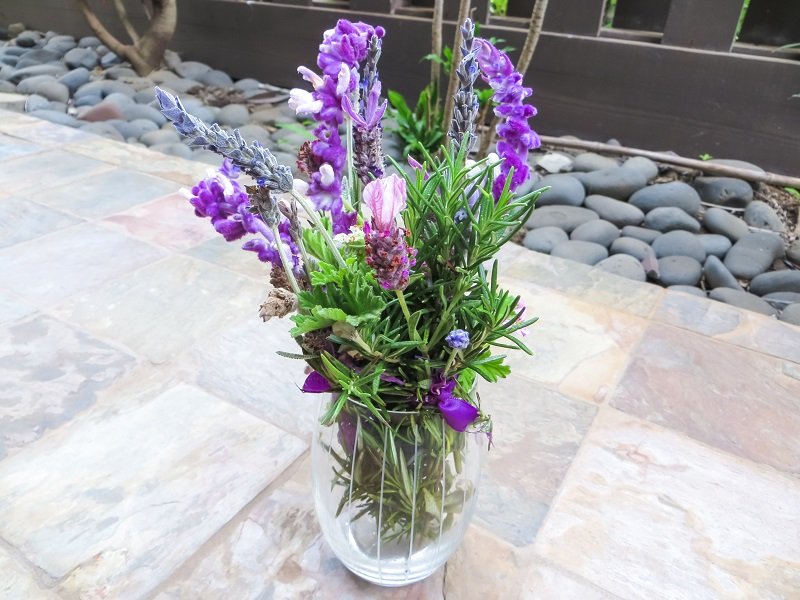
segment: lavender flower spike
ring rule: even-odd
[[[256,179],[260,185],[274,191],[292,192],[293,178],[289,167],[279,164],[273,154],[257,142],[247,144],[237,129],[231,134],[224,131],[216,123],[210,127],[201,120],[189,114],[183,106],[178,98],[157,87],[155,91],[162,113],[170,120],[181,135],[192,138],[191,145],[207,148],[229,159],[242,170]]]
[[[462,59],[458,66],[456,71],[460,84],[459,89],[456,93],[451,124],[448,136],[453,140],[456,151],[464,144],[468,153],[475,138],[475,122],[479,109],[479,103],[474,90],[474,84],[479,72],[476,56],[477,51],[473,49],[474,35],[474,26],[471,19],[467,18],[461,28],[463,39],[461,49]]]

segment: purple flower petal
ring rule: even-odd
[[[307,377],[303,385],[302,390],[305,393],[322,393],[330,391],[333,389],[328,380],[317,371],[312,371]]]
[[[479,413],[476,407],[459,398],[450,396],[443,399],[439,402],[438,407],[444,419],[451,428],[457,431],[462,432],[476,419]]]

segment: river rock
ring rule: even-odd
[[[264,128],[258,125],[250,123],[245,125],[240,128],[240,132],[243,138],[249,142],[257,141],[266,147],[270,147],[271,141],[269,132]]]
[[[46,81],[37,86],[36,87],[36,93],[52,101],[67,103],[70,98],[69,88],[63,84],[56,81]]]
[[[81,130],[110,139],[121,142],[125,142],[125,139],[117,128],[107,122],[91,122],[80,126]]]
[[[534,160],[534,164],[549,173],[553,174],[572,171],[573,165],[573,158],[566,154],[559,152],[549,152],[538,156]]]
[[[689,231],[696,233],[700,231],[700,223],[681,209],[676,207],[660,207],[652,210],[646,214],[644,222],[645,227],[664,232],[676,230],[682,230]]]
[[[706,252],[696,235],[684,230],[674,230],[661,235],[652,243],[652,247],[657,257],[674,256],[689,256],[702,263],[706,258]]]
[[[81,38],[78,42],[78,47],[85,48],[95,48],[101,44],[101,41],[97,37],[91,36],[86,36]]]
[[[693,185],[704,202],[712,204],[740,208],[745,207],[753,198],[753,190],[749,183],[740,179],[725,177],[699,177],[694,180]]]
[[[84,121],[93,122],[98,122],[123,119],[124,115],[122,108],[117,104],[108,100],[104,100],[91,108],[81,115],[81,117]]]
[[[734,159],[715,158],[708,161],[709,163],[716,164],[754,171],[763,174],[765,171],[761,167],[745,161]]]
[[[758,275],[752,279],[749,289],[753,293],[759,296],[777,292],[791,292],[800,293],[800,270],[790,270],[786,270],[769,272]]]
[[[642,241],[648,244],[650,244],[658,237],[663,234],[659,231],[636,226],[625,226],[622,230],[622,236],[634,238]]]
[[[185,78],[179,78],[167,82],[163,87],[168,90],[183,97],[183,95],[192,93],[203,87],[203,84],[196,80]]]
[[[217,117],[218,121],[221,125],[225,125],[236,128],[248,123],[250,119],[248,110],[246,106],[239,104],[229,104],[221,109]]]
[[[16,67],[20,69],[33,66],[44,65],[51,63],[57,63],[62,55],[47,49],[42,48],[32,50],[20,56],[17,62]]]
[[[685,256],[670,256],[658,259],[659,279],[664,286],[683,285],[696,286],[700,279],[702,274],[702,266],[696,259]]]
[[[233,86],[233,80],[228,74],[223,71],[215,69],[211,69],[201,75],[198,79],[201,83],[210,86],[223,87],[227,88]]]
[[[129,124],[136,127],[140,133],[136,136],[138,140],[138,138],[145,133],[158,130],[160,128],[154,122],[148,119],[134,119],[129,122]]]
[[[697,287],[684,285],[674,285],[668,287],[669,290],[679,292],[685,293],[696,296],[706,298],[707,296],[705,292],[701,289]]]
[[[218,154],[206,149],[202,148],[197,148],[192,151],[192,160],[212,165],[216,167],[219,167],[221,160]]]
[[[718,234],[700,234],[696,236],[702,245],[707,255],[713,255],[719,258],[723,258],[732,245],[731,241],[725,236]]]
[[[600,217],[610,222],[619,227],[623,227],[629,225],[639,225],[644,219],[644,214],[640,209],[625,202],[608,197],[599,195],[590,195],[585,198],[584,205],[588,208],[597,212]]]
[[[25,104],[25,112],[31,112],[37,110],[50,108],[50,101],[46,98],[37,94],[33,94],[28,96]]]
[[[185,61],[176,65],[174,69],[176,73],[182,77],[197,80],[204,74],[211,70],[211,67],[203,63],[195,61]]]
[[[781,233],[785,231],[785,226],[776,212],[770,205],[762,201],[753,201],[748,204],[744,214],[744,221],[749,226],[761,229],[767,229]]]
[[[532,215],[526,223],[526,227],[530,229],[553,226],[558,227],[569,233],[582,224],[599,218],[596,212],[581,207],[567,206],[547,206],[535,209]]]
[[[796,292],[774,292],[764,295],[762,298],[779,311],[785,308],[789,305],[797,303],[800,304],[800,293]]]
[[[17,92],[24,94],[32,94],[37,92],[38,86],[48,82],[56,82],[55,78],[50,75],[36,75],[22,80],[17,86]]]
[[[703,217],[703,224],[708,231],[723,235],[735,242],[749,233],[749,228],[745,222],[728,212],[719,208],[714,207],[707,209]]]
[[[775,308],[765,301],[754,295],[746,292],[724,287],[714,288],[709,294],[709,298],[734,306],[770,316],[778,314]]]
[[[638,156],[635,156],[630,158],[622,164],[622,167],[628,169],[632,169],[640,171],[647,181],[654,179],[659,174],[659,168],[655,162],[647,158]]]
[[[116,53],[109,51],[101,55],[100,60],[100,65],[105,69],[122,62],[122,60]]]
[[[680,181],[671,182],[651,185],[643,188],[632,195],[629,201],[632,205],[637,207],[646,212],[662,207],[673,207],[681,209],[691,216],[699,212],[701,204],[699,194],[689,185]]]
[[[99,58],[94,50],[87,48],[73,48],[64,55],[64,63],[71,69],[82,67],[89,70],[94,69],[99,63]]]
[[[800,266],[800,238],[788,246],[786,250],[786,257],[792,262],[799,266]]]
[[[237,81],[233,84],[234,89],[244,92],[246,91],[259,90],[261,89],[261,84],[258,80],[251,78],[244,78]]]
[[[732,247],[727,254],[724,261],[725,266],[738,278],[750,280],[769,269],[773,261],[783,256],[784,250],[782,239],[775,234],[760,232],[752,232],[742,237]]]
[[[572,260],[589,265],[594,265],[608,257],[608,252],[605,247],[595,243],[583,241],[570,240],[557,245],[551,250],[551,255]]]
[[[613,241],[610,248],[611,255],[621,254],[625,254],[633,257],[640,261],[644,260],[649,257],[655,257],[654,250],[647,244],[641,240],[630,237],[620,237]]]
[[[800,326],[800,303],[796,303],[788,306],[784,309],[783,309],[779,315],[779,320],[786,322],[791,324]]]
[[[68,72],[58,77],[58,81],[66,86],[70,90],[70,94],[74,94],[77,89],[88,82],[90,78],[90,73],[86,68],[80,67]]]
[[[583,185],[576,179],[570,175],[563,174],[547,175],[537,184],[537,187],[543,187],[548,186],[551,188],[540,195],[536,203],[537,207],[552,205],[559,205],[580,206],[583,202],[586,194]]]
[[[36,65],[15,70],[7,79],[13,83],[17,84],[27,78],[39,75],[49,75],[55,78],[67,72],[67,68],[60,64],[43,64],[41,65]]]
[[[14,41],[16,45],[25,48],[34,47],[38,42],[41,38],[41,34],[37,32],[33,31],[24,31],[17,36]]]
[[[9,82],[4,80],[0,80],[0,93],[9,94],[14,94],[17,87]]]
[[[744,291],[740,284],[723,263],[720,259],[712,255],[706,259],[703,272],[709,288],[716,288],[723,287],[737,290]]]
[[[586,241],[596,243],[608,248],[614,240],[620,237],[620,229],[613,224],[607,221],[598,219],[589,221],[575,228],[570,235],[570,239]]]
[[[595,265],[595,268],[623,277],[637,281],[645,282],[647,277],[644,269],[640,261],[629,255],[625,254],[617,254],[602,260]]]
[[[78,107],[89,107],[94,106],[102,102],[102,99],[100,95],[85,95],[81,97],[73,100],[73,106],[77,108]]]
[[[556,245],[568,241],[569,237],[563,230],[557,227],[542,227],[528,231],[523,239],[523,244],[525,247],[538,252],[549,254]]]
[[[618,167],[619,163],[615,159],[590,152],[578,154],[574,159],[572,166],[572,171],[583,172],[588,172],[606,169],[612,169]]]
[[[75,118],[62,112],[47,109],[45,110],[37,110],[29,113],[30,116],[46,120],[56,124],[75,127],[82,123]]]
[[[181,142],[181,137],[174,129],[159,129],[159,130],[148,132],[142,135],[139,139],[140,141],[148,146],[163,145],[168,145]]]
[[[192,150],[183,144],[179,143],[173,143],[171,144],[158,144],[150,146],[151,150],[157,151],[162,153],[187,159],[193,158]]]
[[[135,104],[121,108],[125,118],[129,120],[140,119],[146,119],[151,121],[160,127],[168,121],[159,110],[149,105]]]
[[[626,200],[635,192],[645,186],[647,182],[645,176],[638,170],[617,167],[610,169],[606,169],[583,174],[581,180],[588,194],[596,194],[610,197],[621,200]]]

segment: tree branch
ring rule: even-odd
[[[442,30],[443,10],[444,0],[435,0],[433,12],[432,31],[432,54],[437,57],[440,57],[442,52]],[[440,84],[441,68],[441,63],[434,59],[431,62],[431,85],[437,92],[437,103],[441,96],[438,92]]]
[[[76,0],[82,13],[86,19],[88,24],[97,36],[111,51],[120,56],[127,56],[130,47],[121,42],[105,28],[90,7],[87,0]]]
[[[136,44],[139,40],[139,36],[132,24],[129,18],[124,4],[124,0],[113,0],[115,8],[122,23],[133,44]]]

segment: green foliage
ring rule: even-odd
[[[712,160],[713,158],[713,156],[707,153],[703,153],[698,156],[699,159],[705,161]]]
[[[791,187],[785,187],[784,190],[793,196],[799,201],[800,201],[800,192],[798,189]]]
[[[409,154],[419,157],[425,152],[429,153],[435,151],[442,143],[445,133],[442,128],[443,110],[434,86],[428,85],[422,91],[413,110],[408,105],[403,95],[398,92],[389,90],[387,95],[391,108],[391,115],[398,125],[393,129],[405,143],[403,154]]]
[[[507,14],[507,10],[508,0],[491,0],[490,5],[490,11],[492,15],[500,16],[504,16]]]

